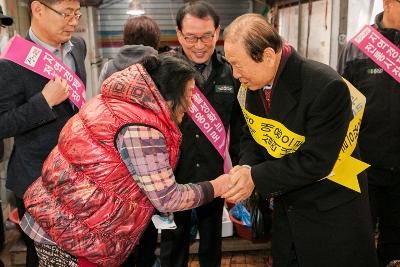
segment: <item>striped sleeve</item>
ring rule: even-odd
[[[161,132],[151,127],[139,125],[125,127],[117,137],[117,148],[122,158],[133,178],[152,203],[156,209],[162,212],[171,212],[193,208],[199,206],[212,200],[214,193],[213,188],[210,182],[205,182],[194,184],[178,184],[175,180],[174,174],[169,162],[169,157],[165,138]]]

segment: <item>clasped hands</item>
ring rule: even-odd
[[[229,174],[225,174],[220,176],[214,180],[212,182],[214,189],[214,197],[220,196],[224,198],[229,202],[234,203],[241,201],[248,198],[252,193],[255,186],[253,180],[251,176],[251,169],[247,166],[242,166],[238,165],[230,170]]]

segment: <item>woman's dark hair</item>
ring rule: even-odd
[[[187,107],[188,103],[185,102],[186,85],[189,80],[194,79],[196,71],[193,66],[181,59],[168,55],[159,55],[158,57],[154,56],[146,57],[141,63],[149,74],[163,97],[167,101],[172,101],[172,111],[174,112],[179,105]]]
[[[124,27],[124,31],[123,36],[124,45],[139,45],[141,44],[146,46],[150,46],[157,50],[160,42],[160,29],[158,25],[152,18],[145,16],[139,16],[137,17],[133,17],[129,18]]]
[[[184,18],[187,14],[193,15],[193,16],[201,19],[205,18],[209,16],[213,19],[215,29],[217,29],[219,25],[220,21],[220,19],[213,7],[208,3],[204,1],[191,1],[189,2],[188,2],[178,10],[176,17],[176,22],[177,26],[180,31],[182,30],[182,22]]]

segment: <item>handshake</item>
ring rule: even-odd
[[[214,189],[214,197],[220,197],[225,198],[228,202],[235,203],[242,200],[247,199],[251,195],[253,191],[255,186],[251,176],[251,168],[246,165],[242,166],[238,165],[232,168],[228,174],[224,174],[211,181]]]

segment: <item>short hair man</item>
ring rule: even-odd
[[[223,123],[227,132],[230,127],[231,137],[231,143],[230,150],[233,162],[237,162],[238,154],[238,143],[240,136],[243,119],[239,107],[235,98],[238,87],[237,81],[233,78],[231,67],[221,55],[214,50],[219,37],[220,29],[219,18],[212,6],[202,0],[195,2],[189,2],[179,9],[176,16],[176,33],[181,46],[176,50],[177,56],[183,58],[197,68],[196,85],[211,105],[215,109]],[[180,160],[175,171],[176,180],[181,183],[206,181],[223,173],[224,160],[206,136],[189,116],[186,114],[180,127],[183,137]],[[200,238],[199,255],[200,265],[204,267],[210,267],[221,266],[221,240],[222,214],[224,203],[224,199],[218,198],[209,204],[196,208]],[[163,267],[176,266],[187,267],[190,241],[191,219],[191,211],[174,212],[174,219],[177,226],[176,230],[162,230],[160,260]]]
[[[102,82],[113,74],[141,61],[145,58],[150,56],[154,56],[158,54],[157,50],[160,43],[160,30],[159,26],[155,20],[147,16],[135,16],[128,19],[124,26],[123,35],[123,42],[124,46],[120,48],[118,54],[112,59],[106,62],[103,67],[99,76],[99,79],[100,91],[101,89]],[[135,265],[136,267],[157,266],[158,260],[154,252],[157,246],[158,232],[152,223],[148,225],[148,226],[141,237],[135,250],[121,266],[122,267],[127,267]]]
[[[6,187],[15,193],[19,215],[21,219],[25,212],[23,201],[23,195],[28,187],[40,174],[43,163],[49,153],[56,144],[60,132],[67,120],[75,114],[76,110],[68,99],[68,89],[67,82],[61,78],[57,77],[53,80],[49,80],[13,62],[0,58],[0,126],[0,138],[14,137],[14,143],[13,152],[9,162]],[[86,53],[86,46],[83,39],[72,37],[80,17],[80,2],[76,0],[43,0],[39,1],[33,0],[30,4],[32,14],[31,25],[26,39],[46,48],[77,74],[82,81],[86,82],[86,75],[84,65],[84,60]],[[37,259],[32,241],[28,237],[27,266],[37,266]]]
[[[282,43],[282,39],[261,15],[253,14],[245,14],[235,19],[224,31],[225,42],[224,46],[226,58],[232,64],[234,77],[239,79],[243,86],[239,92],[239,101],[244,109],[252,135],[248,128],[242,139],[240,164],[249,166],[236,166],[231,172],[231,188],[223,197],[235,202],[248,198],[254,189],[265,197],[274,197],[274,207],[272,237],[272,254],[274,267],[293,266],[378,266],[374,249],[372,229],[370,222],[365,179],[358,179],[361,189],[361,194],[326,178],[331,173],[342,147],[349,124],[353,117],[349,88],[340,76],[326,65],[302,58],[292,47]],[[346,179],[351,175],[344,171]]]
[[[339,61],[338,71],[366,96],[367,102],[363,122],[361,126],[359,140],[361,158],[371,166],[367,171],[369,187],[368,187],[373,226],[378,225],[379,234],[377,248],[378,256],[381,266],[387,266],[390,261],[400,260],[400,204],[400,157],[400,102],[400,83],[392,77],[352,43],[349,42],[342,54]],[[374,28],[396,46],[400,47],[400,0],[383,0],[384,11],[376,16]]]

